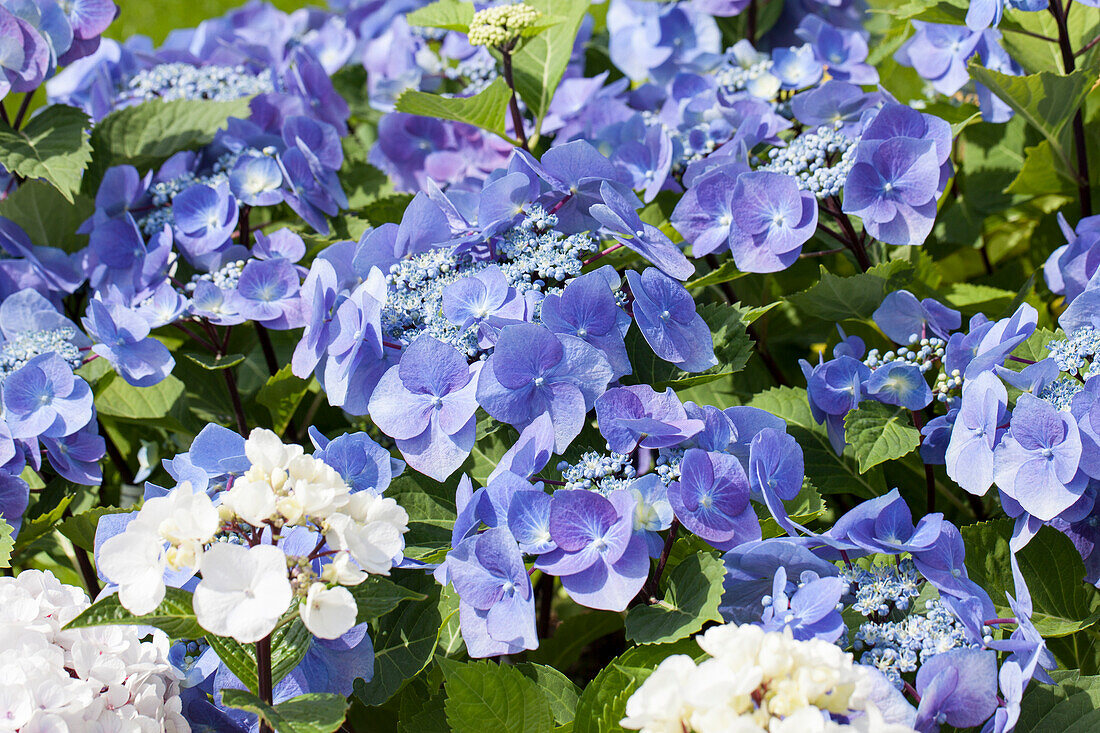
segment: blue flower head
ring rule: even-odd
[[[560,490],[554,493],[550,509],[550,534],[557,548],[541,556],[536,562],[536,568],[561,577],[563,587],[575,601],[591,608],[616,611],[624,610],[632,598],[641,590],[649,571],[649,558],[645,539],[633,531],[636,500],[628,490],[615,490],[607,498],[598,493],[585,490]]]
[[[390,368],[379,381],[371,397],[369,406],[371,417],[381,430],[397,440],[398,446],[409,465],[419,471],[440,481],[454,472],[469,454],[475,440],[478,374],[454,348],[428,335],[422,335],[404,352],[399,364]]]
[[[468,653],[474,658],[516,653],[539,646],[535,625],[534,594],[520,551],[515,539],[506,527],[496,527],[464,540],[448,554],[449,577],[460,597],[460,625]]]
[[[641,332],[657,356],[687,371],[698,372],[717,365],[710,328],[697,312],[694,300],[681,284],[656,268],[648,268],[640,275],[632,270],[626,274],[634,300],[634,317]]]
[[[541,414],[549,413],[555,431],[556,451],[561,454],[582,429],[585,416],[611,379],[612,370],[603,354],[579,338],[554,334],[544,327],[536,324],[516,324],[502,329],[493,354],[486,361],[477,387],[477,402],[493,417],[523,430]]]
[[[698,449],[689,449],[681,462],[681,478],[668,486],[668,497],[676,516],[686,528],[719,549],[728,550],[742,543],[760,539],[761,533],[759,521],[749,502],[750,496],[749,482],[744,470],[736,457],[727,454],[711,453]]]

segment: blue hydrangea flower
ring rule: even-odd
[[[102,481],[102,469],[100,462],[106,454],[105,440],[99,433],[98,425],[92,421],[74,433],[61,437],[40,437],[51,466],[59,475],[76,484],[91,486],[98,486]]]
[[[1078,472],[1082,446],[1077,422],[1068,414],[1061,412],[1049,403],[1025,392],[1017,400],[1008,431],[994,451],[994,479],[998,487],[1028,513],[1041,520],[1048,521],[1073,505],[1081,495],[1087,482],[1087,475]]]
[[[383,432],[393,437],[409,465],[422,473],[442,481],[457,469],[469,454],[475,442],[478,374],[454,348],[426,334],[418,338],[404,353],[399,364],[389,369],[380,379],[370,399],[369,407],[371,418]]]
[[[553,425],[549,413],[542,413],[522,430],[516,441],[499,460],[495,469],[487,478],[490,482],[501,473],[507,471],[526,479],[530,479],[547,465],[554,452],[555,440]]]
[[[448,554],[449,577],[460,597],[460,620],[462,635],[469,655],[475,658],[513,654],[539,646],[535,624],[534,594],[517,542],[506,527],[496,527],[464,540]]]
[[[930,140],[896,139],[881,142],[871,153],[860,152],[844,186],[844,212],[861,217],[870,236],[890,244],[919,244],[929,235],[935,217],[937,193],[938,165],[934,143]]]
[[[524,300],[517,295],[516,289],[510,286],[507,278],[499,266],[492,265],[460,279],[444,288],[442,298],[443,311],[446,318],[463,330],[492,318],[510,321],[522,321],[526,308]]]
[[[543,326],[532,324],[516,324],[502,329],[493,354],[486,361],[477,386],[477,402],[493,417],[521,429],[527,426],[540,414],[549,413],[555,432],[556,452],[562,453],[582,429],[585,416],[605,389],[612,376],[612,370],[602,353],[582,340],[565,334],[555,335]]]
[[[1003,430],[1001,426],[1005,418],[1008,401],[1007,391],[1003,383],[991,372],[983,372],[964,383],[961,407],[955,417],[945,457],[947,473],[962,488],[972,494],[984,495],[994,482],[994,449]]]
[[[974,54],[983,34],[962,25],[929,23],[921,21],[912,21],[916,33],[895,53],[895,59],[903,65],[911,67],[924,79],[928,80],[937,92],[947,95],[955,94],[971,79],[965,64]],[[971,10],[976,5],[990,0],[979,0],[971,5]],[[991,0],[998,3],[1002,0]]]
[[[285,258],[249,261],[243,268],[236,288],[231,294],[229,305],[245,318],[275,329],[285,330],[302,325],[299,275],[294,265]]]
[[[637,213],[642,205],[632,191],[624,186],[605,181],[600,184],[600,196],[603,202],[592,205],[589,210],[590,215],[604,227],[620,243],[640,254],[667,274],[679,280],[687,280],[694,272],[694,267],[676,245],[656,227],[641,220]]]
[[[540,315],[542,323],[553,332],[572,335],[585,341],[603,352],[614,372],[615,380],[632,372],[632,368],[625,347],[625,336],[631,324],[631,318],[620,307],[614,293],[620,282],[617,272],[608,265],[597,270],[572,279],[560,294],[548,293],[542,301]]]
[[[677,445],[701,431],[704,426],[703,421],[688,418],[684,407],[670,387],[663,393],[657,393],[649,385],[637,385],[610,389],[597,399],[595,405],[600,430],[612,451],[623,454],[631,453],[638,445],[648,448],[661,448]]]
[[[846,584],[838,577],[819,578],[810,573],[804,573],[795,591],[789,596],[787,592],[788,581],[786,568],[780,567],[776,570],[771,597],[766,600],[761,625],[766,631],[780,631],[789,630],[795,639],[804,640],[816,638],[831,643],[839,639],[847,628],[838,608],[840,601],[846,590]]]
[[[913,335],[925,339],[930,333],[944,340],[961,325],[961,314],[957,311],[949,308],[930,298],[919,300],[907,290],[897,290],[888,294],[873,314],[872,318],[885,335],[898,344],[909,344]]]
[[[249,206],[273,206],[282,202],[284,197],[282,173],[276,160],[266,155],[241,155],[229,176],[230,190],[237,200]]]
[[[740,543],[761,539],[760,523],[749,502],[750,494],[749,481],[739,461],[734,456],[691,449],[686,452],[682,461],[680,479],[668,486],[668,497],[677,518],[689,530],[719,549],[728,550]]]
[[[924,377],[923,372],[918,365],[897,361],[892,361],[877,368],[872,372],[865,385],[868,395],[886,404],[897,405],[910,410],[921,410],[933,401],[932,391]]]
[[[366,490],[376,494],[384,494],[393,478],[403,471],[405,463],[391,457],[390,453],[363,432],[345,433],[331,440],[326,439],[311,425],[310,436],[316,448],[313,456],[335,469],[353,492]]]
[[[627,272],[627,278],[634,300],[633,308],[635,320],[644,337],[657,356],[687,371],[700,372],[718,364],[713,348],[713,339],[708,325],[696,312],[695,301],[681,284],[656,268],[648,268],[640,275],[633,271]]]
[[[786,175],[769,171],[755,171],[738,176],[731,203],[732,215],[729,244],[730,250],[739,269],[749,272],[774,272],[788,268],[797,259],[802,247],[814,234],[817,228],[818,210],[816,197],[810,191],[800,191],[795,179]]]
[[[598,493],[584,490],[560,490],[554,493],[550,509],[550,534],[558,548],[539,557],[534,567],[560,577],[564,588],[573,600],[590,608],[621,612],[641,589],[649,573],[649,556],[644,538],[633,532],[636,500],[628,490],[615,490],[605,497]]]
[[[997,655],[991,650],[957,649],[933,656],[923,663],[916,676],[916,689],[921,698],[914,727],[923,733],[934,733],[944,722],[956,728],[966,728],[979,726],[994,714],[997,706]]]
[[[3,381],[3,398],[4,416],[12,437],[18,439],[34,439],[40,436],[58,438],[73,434],[92,419],[92,394],[87,382],[73,374],[71,366],[55,353],[47,353],[34,357]]]
[[[223,182],[215,186],[194,185],[174,197],[172,201],[172,209],[174,220],[174,231],[176,242],[184,253],[193,258],[208,254],[219,249],[228,242],[237,225],[239,213],[237,201],[230,192],[228,183]]]
[[[89,301],[87,313],[82,322],[87,332],[96,342],[91,349],[98,355],[107,359],[126,381],[137,387],[147,387],[159,383],[172,371],[175,361],[166,346],[158,340],[150,336],[150,327],[147,321],[139,315],[116,303],[107,303],[94,299]]]

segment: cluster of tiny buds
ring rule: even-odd
[[[931,657],[955,649],[979,646],[968,639],[965,628],[939,599],[930,599],[925,602],[924,614],[914,613],[901,620],[879,623],[868,621],[861,625],[855,636],[853,647],[857,652],[865,650],[860,659],[860,663],[877,668],[897,687],[903,687],[902,674],[914,672]],[[988,642],[991,629],[984,627]]]
[[[655,471],[661,479],[663,483],[667,485],[679,480],[681,473],[681,464],[685,451],[681,448],[666,448],[661,450],[659,455],[655,463]]]
[[[268,93],[275,91],[271,70],[267,69],[255,74],[240,66],[196,66],[185,63],[164,63],[139,72],[129,80],[128,89],[120,96],[122,102],[160,99],[166,101],[182,99],[226,101]]]
[[[867,617],[885,617],[895,610],[904,612],[908,610],[912,599],[918,597],[923,579],[912,560],[904,559],[895,565],[873,564],[869,570],[856,565],[849,566],[841,570],[840,578],[849,583],[849,593],[854,597],[852,609]]]
[[[452,66],[442,65],[442,74],[446,79],[454,81],[464,80],[466,85],[458,96],[466,97],[474,95],[482,91],[493,81],[498,77],[495,60],[487,52],[478,52]]]
[[[954,369],[949,374],[942,370],[937,376],[932,389],[935,399],[951,408],[960,395],[963,382],[963,377],[959,369]]]
[[[869,368],[873,369],[886,364],[897,362],[913,364],[919,367],[922,373],[926,373],[936,364],[942,360],[946,347],[946,342],[939,338],[920,338],[915,335],[911,335],[909,345],[900,347],[896,351],[888,351],[882,353],[877,349],[871,349],[864,361]]]
[[[1037,396],[1053,405],[1061,411],[1069,411],[1072,404],[1073,397],[1084,388],[1084,383],[1072,377],[1061,375],[1058,378],[1044,385]]]
[[[236,288],[244,268],[252,259],[245,260],[238,260],[226,263],[220,268],[212,272],[195,274],[184,287],[188,293],[193,293],[199,281],[209,281],[224,291],[231,291]]]
[[[1055,361],[1060,371],[1073,376],[1081,375],[1086,379],[1100,372],[1100,360],[1094,360],[1095,356],[1100,349],[1100,334],[1091,326],[1084,326],[1077,329],[1065,339],[1056,341],[1052,340],[1047,345],[1050,355]]]
[[[424,331],[452,345],[473,359],[483,359],[487,354],[478,346],[477,325],[462,329],[451,323],[442,314],[442,296],[445,288],[465,276],[470,276],[491,265],[497,265],[510,285],[521,295],[531,291],[544,294],[555,291],[559,285],[582,273],[584,255],[598,248],[597,242],[585,234],[564,235],[552,228],[557,222],[557,217],[547,213],[540,205],[531,205],[520,222],[494,241],[493,259],[474,258],[467,252],[459,253],[458,249],[442,247],[408,257],[391,266],[386,278],[389,285],[389,297],[382,311],[383,328],[388,338],[409,343]]]
[[[789,175],[795,178],[800,189],[814,193],[819,199],[839,194],[855,161],[854,155],[856,147],[854,140],[833,126],[822,126],[813,131],[808,131],[797,137],[785,147],[771,148],[769,162],[762,169]]]
[[[535,24],[541,14],[534,8],[524,3],[516,3],[487,8],[476,12],[469,26],[468,41],[472,46],[501,47],[506,46],[517,40],[523,31]]]
[[[715,73],[715,78],[720,88],[728,92],[734,92],[743,90],[753,82],[763,77],[770,76],[774,63],[767,55],[761,54],[754,62],[747,66],[734,62],[729,59],[718,68]]]
[[[631,461],[630,456],[613,452],[603,453],[590,451],[583,454],[577,464],[571,464],[566,461],[560,461],[557,467],[562,474],[566,489],[578,489],[598,491],[605,494],[617,488],[623,488],[636,477],[636,471]]]
[[[0,385],[9,376],[35,357],[45,353],[55,352],[75,370],[83,364],[82,353],[72,341],[77,334],[71,326],[62,328],[22,332],[0,345]]]

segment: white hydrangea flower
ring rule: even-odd
[[[694,659],[685,655],[672,655],[663,661],[637,692],[646,690],[646,694],[634,694],[628,700],[625,712],[627,717],[622,721],[623,727],[648,731],[652,733],[683,733],[682,720],[690,718],[691,708],[687,701],[688,687],[696,681],[697,669]]]
[[[250,480],[247,472],[245,477],[234,482],[233,487],[222,495],[223,512],[230,512],[253,526],[261,526],[276,516],[277,504],[277,497],[267,477]]]
[[[90,605],[82,590],[62,584],[49,573],[28,569],[15,578],[0,577],[0,731],[162,731],[184,733],[191,729],[182,715],[178,674],[167,660],[168,638],[156,630],[149,641],[141,641],[149,630],[132,627],[100,627],[62,631],[62,627]]]
[[[251,548],[227,543],[215,543],[206,553],[203,577],[194,592],[193,605],[197,620],[203,628],[218,635],[231,637],[242,643],[258,642],[272,632],[280,618],[290,605],[293,593],[288,576],[286,556],[280,548],[269,545],[259,545]]]
[[[166,567],[199,569],[205,545],[212,541],[218,530],[220,522],[217,510],[206,492],[195,490],[189,482],[183,482],[169,495],[149,499],[122,533],[108,539],[101,547],[97,557],[99,568],[108,579],[119,586],[119,599],[123,606],[132,613],[140,615],[153,612],[166,595],[163,575]]]
[[[408,513],[393,499],[364,491],[353,494],[342,511],[331,515],[325,522],[325,537],[330,546],[342,550],[347,550],[355,561],[368,573],[388,575],[391,567],[402,560],[404,545],[403,534],[408,531]]]
[[[355,586],[367,580],[368,574],[359,567],[347,551],[339,551],[332,557],[332,561],[322,569],[321,578],[326,582],[349,586]]]
[[[797,641],[787,632],[767,632],[755,625],[719,625],[696,637],[700,646],[711,657],[697,664],[690,658],[679,654],[665,659],[628,700],[622,727],[650,733],[883,733],[914,733],[907,721],[886,720],[870,700],[874,670],[854,664],[852,657],[833,644],[818,640]],[[835,722],[832,713],[847,722]]]
[[[307,596],[300,605],[301,618],[307,629],[316,637],[326,639],[336,639],[351,629],[355,624],[357,613],[357,605],[350,591],[340,586],[329,588],[323,583],[313,583],[309,588]]]
[[[138,616],[153,612],[164,598],[166,590],[163,577],[167,564],[167,554],[163,540],[155,530],[143,525],[136,526],[136,519],[125,531],[108,539],[101,547],[97,558],[99,570],[112,582],[119,586],[119,600],[126,609]]]
[[[249,471],[268,476],[286,466],[291,459],[304,453],[302,446],[284,444],[275,432],[265,429],[257,428],[252,430],[245,442],[245,454],[251,464]]]

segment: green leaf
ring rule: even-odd
[[[788,433],[797,440],[803,450],[806,475],[817,489],[824,494],[835,493],[852,493],[867,499],[881,495],[886,489],[881,469],[875,468],[868,472],[860,472],[851,447],[846,448],[844,454],[838,456],[831,445],[824,427],[815,423],[810,410],[805,388],[777,387],[755,395],[749,404],[767,411],[784,419],[788,424]]]
[[[34,245],[56,247],[72,254],[88,245],[88,235],[76,233],[81,224],[94,213],[94,203],[91,198],[78,194],[69,199],[52,186],[41,181],[27,180],[0,203],[0,214],[22,227]]]
[[[1017,555],[1019,566],[1030,591],[1034,609],[1032,620],[1040,634],[1048,638],[1066,636],[1094,625],[1100,618],[1100,592],[1084,582],[1085,568],[1079,554],[1072,543],[1065,535],[1050,527],[1044,527]],[[1012,616],[1012,611],[1006,607],[1005,594],[1015,595],[1009,558],[1010,554],[1008,541],[1012,534],[1013,520],[1004,519],[966,526],[961,529],[966,548],[966,565],[969,576],[986,590],[999,610],[1004,610],[1004,615]]]
[[[847,277],[840,277],[828,272],[822,265],[818,282],[808,289],[790,296],[788,300],[808,315],[828,321],[840,321],[848,319],[863,320],[869,319],[875,310],[881,305],[883,298],[887,292],[904,286],[912,277],[913,272],[910,263],[897,260],[874,266],[866,272]]]
[[[200,639],[207,633],[198,623],[192,605],[192,594],[179,588],[166,588],[165,597],[155,611],[146,615],[133,615],[122,606],[117,594],[106,596],[85,610],[66,625],[65,629],[110,625],[147,625],[160,629],[173,639]]]
[[[470,124],[493,133],[505,139],[509,139],[505,131],[505,119],[511,95],[511,91],[503,78],[499,77],[487,87],[475,96],[464,98],[451,98],[415,90],[407,90],[397,99],[395,107],[399,112],[441,119],[453,120]]]
[[[74,195],[80,187],[82,173],[92,158],[92,147],[86,134],[90,119],[84,112],[76,108],[63,105],[51,105],[35,116],[18,132],[0,120],[0,162],[8,171],[27,179],[44,179],[60,192],[68,203],[74,203]]]
[[[585,648],[598,639],[620,631],[625,625],[621,614],[601,611],[584,613],[569,617],[559,624],[550,638],[541,640],[538,649],[530,651],[526,654],[530,660],[559,669],[567,669],[579,660]]]
[[[859,462],[860,471],[864,472],[881,463],[903,457],[917,448],[920,442],[920,433],[912,424],[907,410],[873,401],[865,401],[845,417],[846,438]]]
[[[249,115],[249,97],[228,101],[194,100],[181,99],[169,101],[153,100],[112,112],[96,124],[92,134],[92,142],[95,152],[93,163],[85,182],[85,190],[93,193],[107,168],[119,165],[132,165],[142,171],[157,167],[170,156],[183,150],[195,149],[211,142],[219,129],[225,127],[229,118],[247,119]]]
[[[455,500],[455,484],[442,484],[422,475],[407,471],[391,483],[386,495],[395,499],[409,514],[409,532],[405,535],[406,545],[405,556],[420,560],[425,556],[443,548],[450,549],[453,525],[457,516]]]
[[[980,312],[998,312],[1006,307],[1015,297],[1016,293],[999,288],[973,283],[955,283],[947,293],[947,301],[951,306],[971,315]]]
[[[1073,168],[1062,144],[1061,133],[1082,105],[1095,79],[1084,70],[1078,70],[1066,76],[1044,71],[1028,76],[1011,76],[985,68],[976,61],[972,61],[968,66],[971,78],[987,87],[1048,140],[1054,152],[1066,165],[1069,170]]]
[[[1071,730],[1083,732],[1100,728],[1100,676],[1083,676],[1078,670],[1056,670],[1050,673],[1056,685],[1052,686],[1033,682],[1025,692],[1020,704],[1020,716],[1015,728],[1020,731],[1063,731],[1067,733]]]
[[[803,526],[818,518],[824,513],[826,508],[825,503],[820,494],[809,479],[804,479],[802,488],[799,493],[794,499],[783,502],[790,518],[794,522]],[[764,539],[785,535],[786,531],[781,528],[773,517],[765,516],[761,521],[761,531]]]
[[[94,550],[94,540],[99,521],[102,516],[110,514],[131,513],[136,510],[114,507],[93,507],[93,508],[66,518],[56,528],[76,546],[90,552]]]
[[[363,208],[362,213],[373,226],[379,226],[385,223],[400,223],[405,211],[413,196],[409,194],[398,193],[378,198]]]
[[[332,733],[340,728],[344,721],[349,703],[342,695],[326,693],[308,693],[274,705],[270,705],[251,693],[237,689],[227,688],[222,691],[222,701],[225,705],[254,713],[267,722],[276,733]]]
[[[440,605],[441,589],[430,576],[409,576],[406,581],[411,589],[427,595],[427,600],[399,605],[396,610],[382,617],[372,635],[375,653],[375,667],[372,679],[368,682],[356,681],[355,694],[365,705],[381,705],[391,698],[411,679],[431,662],[441,629],[445,621],[457,612],[457,604],[452,608]]]
[[[276,433],[281,435],[286,429],[290,421],[309,388],[310,382],[291,374],[291,364],[286,364],[277,373],[271,376],[257,394],[256,401],[266,407],[271,415],[273,428]]]
[[[668,575],[663,599],[649,605],[641,604],[634,607],[628,612],[625,623],[627,639],[642,644],[666,643],[679,640],[700,631],[706,622],[723,620],[718,610],[723,591],[722,581],[725,575],[725,567],[722,561],[709,553],[699,553],[691,556],[674,567]]]
[[[450,729],[447,723],[444,707],[446,696],[441,688],[437,693],[425,698],[416,699],[415,707],[411,706],[406,710],[406,697],[404,692],[401,699],[402,709],[398,712],[397,733],[449,733]]]
[[[407,600],[420,601],[426,600],[428,596],[400,585],[382,576],[372,575],[364,582],[349,588],[357,604],[357,623],[364,623],[378,618],[393,610],[402,602]]]
[[[10,568],[11,555],[14,548],[14,542],[12,538],[13,530],[12,526],[5,521],[3,517],[0,517],[0,568]]]
[[[541,125],[570,58],[580,25],[590,4],[588,0],[529,0],[528,4],[546,16],[558,16],[560,21],[545,29],[525,42],[513,55],[513,77],[516,90],[536,119],[536,135],[541,131]]]
[[[192,362],[209,371],[218,371],[231,368],[243,362],[247,358],[242,354],[229,354],[218,357],[208,354],[202,354],[186,352],[183,355]]]
[[[120,376],[113,371],[107,373],[96,382],[93,389],[97,411],[103,416],[139,423],[166,418],[184,392],[184,384],[173,375],[169,375],[158,384],[148,387],[135,387],[129,384]]]
[[[732,258],[730,258],[721,263],[719,267],[697,278],[688,281],[684,286],[688,289],[695,289],[730,282],[741,278],[748,274],[739,270]]]
[[[431,27],[467,33],[476,10],[472,2],[462,2],[458,0],[439,0],[406,15],[406,21],[410,26]]]
[[[546,697],[549,702],[554,721],[558,725],[570,724],[574,719],[576,707],[579,699],[580,691],[572,681],[561,672],[553,667],[527,662],[519,663],[513,667],[526,677],[534,682]]]
[[[659,663],[669,656],[676,654],[685,654],[697,658],[703,655],[694,639],[685,639],[672,644],[646,645],[630,649],[607,665],[585,689],[578,702],[573,728],[573,733],[621,733],[623,729],[618,723],[625,715],[626,702]]]
[[[24,521],[15,540],[15,549],[19,551],[48,534],[53,530],[74,498],[70,493],[62,497],[56,506],[40,516]]]
[[[287,620],[287,616],[297,612],[296,606],[284,614],[281,625],[271,635],[271,653],[272,681],[274,685],[280,681],[299,664],[311,645],[313,638],[299,617],[295,617],[291,620]],[[229,669],[250,691],[258,692],[257,663],[254,644],[245,644],[228,637],[222,637],[206,633],[206,638],[221,660]]]
[[[549,702],[541,688],[513,667],[482,661],[463,664],[442,658],[439,662],[444,674],[446,695],[445,708],[447,720],[454,733],[483,733],[487,730],[502,733],[548,733],[552,730],[553,718]]]

